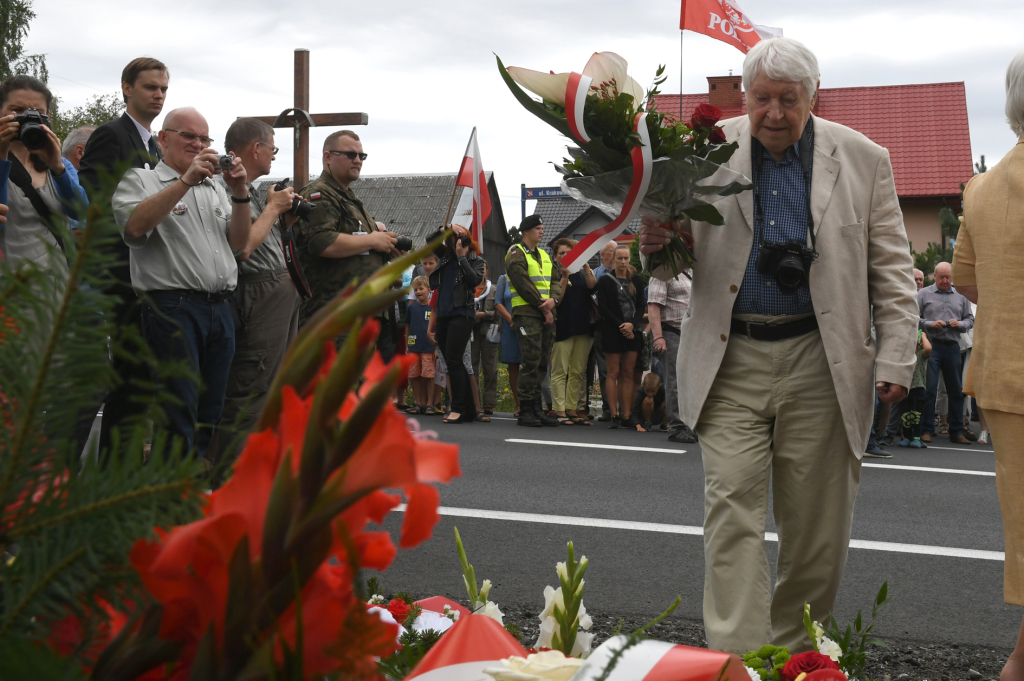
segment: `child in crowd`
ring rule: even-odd
[[[631,415],[631,422],[637,432],[650,432],[654,426],[663,423],[665,419],[665,392],[659,376],[651,371],[643,378],[641,386],[636,392]]]
[[[927,448],[927,444],[921,440],[922,429],[921,416],[926,400],[926,386],[928,359],[933,349],[926,334],[918,329],[917,354],[917,360],[909,392],[906,398],[908,408],[902,416],[903,438],[897,445],[901,447],[920,448]]]
[[[416,299],[409,303],[407,311],[408,337],[408,353],[417,355],[417,361],[411,365],[409,375],[412,385],[416,414],[434,413],[434,382],[435,370],[434,344],[428,333],[432,309],[429,303],[430,295],[429,283],[426,277],[420,276],[413,279],[411,287]]]
[[[442,414],[445,412],[443,404],[444,394],[445,378],[443,374],[437,374],[436,366],[443,366],[443,361],[440,357],[440,353],[435,347],[434,351],[435,363],[435,369],[431,383],[432,398],[428,402],[426,415]],[[429,291],[429,276],[436,268],[439,262],[437,255],[430,253],[423,257],[421,264],[425,277],[428,281],[429,304],[433,309],[436,305],[437,292]],[[426,334],[432,344],[436,345],[433,328],[435,321],[431,317],[431,322]]]

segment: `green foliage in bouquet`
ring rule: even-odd
[[[750,651],[743,656],[744,665],[754,670],[763,681],[781,681],[780,672],[791,656],[788,648],[768,644],[755,651]]]
[[[882,640],[871,635],[878,614],[891,600],[888,595],[887,581],[882,584],[875,598],[870,621],[864,626],[862,611],[858,610],[855,620],[842,629],[838,625],[833,613],[829,612],[829,622],[827,628],[811,620],[809,604],[805,604],[803,621],[806,631],[816,651],[828,654],[824,648],[831,641],[843,650],[837,663],[850,679],[865,679],[866,647],[870,645],[888,647]]]
[[[427,629],[421,632],[410,630],[402,634],[399,639],[402,648],[388,657],[378,661],[378,670],[389,679],[398,680],[403,679],[413,670],[432,647],[440,640],[442,633],[432,629]]]
[[[154,527],[167,527],[191,521],[200,516],[202,466],[169,442],[158,421],[152,436],[154,451],[163,452],[143,465],[146,431],[140,424],[115,438],[113,456],[100,457],[94,448],[82,455],[84,440],[104,395],[114,381],[107,355],[131,353],[161,373],[182,374],[184,368],[156,361],[135,330],[115,328],[115,300],[103,292],[112,284],[110,245],[121,238],[109,216],[109,205],[76,206],[83,228],[73,233],[60,223],[50,227],[63,240],[64,250],[52,246],[45,263],[24,262],[12,268],[8,259],[0,263],[0,552],[0,659],[12,678],[78,678],[85,659],[96,654],[101,629],[108,627],[111,610],[124,610],[123,603],[148,603],[136,572],[128,565],[128,552],[136,541],[151,534]],[[75,648],[58,652],[43,643],[56,627],[79,627]],[[78,669],[68,677],[57,671]],[[13,667],[24,663],[24,674]]]

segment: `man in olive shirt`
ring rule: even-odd
[[[235,338],[229,299],[238,279],[234,253],[244,250],[252,228],[245,168],[237,158],[223,177],[232,197],[212,179],[218,162],[206,120],[196,109],[184,108],[168,113],[158,136],[165,158],[152,170],[134,168],[127,171],[112,198],[113,213],[130,252],[130,272],[133,290],[147,297],[141,311],[143,336],[158,359],[188,364],[195,376],[153,376],[174,399],[163,405],[171,434],[182,438],[186,452],[195,448],[197,456],[204,456],[215,424],[220,420]]]
[[[301,304],[299,326],[303,325],[352,281],[362,282],[389,261],[390,255],[399,253],[394,249],[398,237],[380,228],[350,188],[351,183],[358,180],[366,156],[358,136],[353,131],[343,130],[328,135],[323,146],[323,171],[320,177],[301,190],[302,198],[316,206],[310,215],[299,220],[295,227],[298,252],[313,295]]]
[[[541,382],[547,370],[555,333],[554,312],[561,294],[560,270],[539,246],[544,230],[540,215],[531,215],[524,219],[520,227],[522,242],[510,248],[505,259],[507,278],[513,291],[512,304],[513,329],[519,342],[522,353],[518,383],[521,408],[518,425],[532,427],[558,425],[558,420],[545,414],[541,404]]]
[[[239,118],[228,128],[225,138],[225,150],[242,161],[248,180],[252,226],[247,244],[238,255],[238,283],[232,303],[235,338],[235,351],[229,374],[223,411],[206,456],[214,464],[232,462],[241,450],[245,436],[255,424],[264,405],[270,386],[287,350],[297,333],[300,297],[285,264],[279,217],[291,225],[295,218],[285,213],[291,209],[295,192],[289,186],[279,192],[269,187],[265,206],[252,184],[254,180],[269,173],[276,153],[273,127],[255,118]]]

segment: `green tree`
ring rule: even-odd
[[[988,170],[985,159],[984,155],[980,155],[980,161],[974,164],[975,168],[975,174],[982,174]]]
[[[639,238],[638,236],[631,241],[629,246],[630,256],[630,262],[643,279],[646,285],[649,281],[650,276],[643,272],[643,268],[640,257],[639,248]]]
[[[32,9],[32,0],[0,0],[0,80],[4,80],[13,75],[27,74],[34,75],[44,82],[48,81],[48,71],[46,65],[45,55],[25,55],[23,43],[28,34],[30,21],[36,16]]]
[[[944,252],[940,245],[930,241],[927,248],[922,254],[910,249],[914,260],[914,267],[922,271],[925,276],[925,285],[929,285],[933,283],[932,274],[937,263],[944,260]]]
[[[510,239],[510,246],[514,246],[522,241],[522,236],[518,228],[519,227],[513,227],[508,230],[508,232]]]
[[[949,243],[949,239],[956,239],[960,225],[959,217],[948,206],[944,206],[939,213],[939,220],[941,231],[943,238],[943,252],[945,245]]]
[[[50,108],[51,128],[61,140],[65,139],[68,134],[77,128],[86,125],[96,127],[120,116],[125,111],[125,105],[122,94],[118,92],[107,95],[92,96],[85,104],[71,109],[66,112],[61,111],[57,97]]]

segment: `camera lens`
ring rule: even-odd
[[[293,200],[292,206],[289,212],[294,216],[298,218],[305,218],[312,212],[315,207],[314,204],[309,203],[296,196]]]
[[[48,140],[46,133],[38,124],[32,123],[25,123],[20,130],[20,139],[27,149],[34,150],[38,150],[44,148]]]
[[[411,251],[413,248],[413,243],[411,238],[407,236],[399,236],[395,246],[396,250],[403,251]]]
[[[787,253],[780,258],[776,272],[776,278],[780,291],[786,293],[790,293],[794,292],[802,286],[806,279],[806,275],[803,264],[797,256]]]

